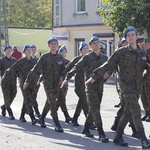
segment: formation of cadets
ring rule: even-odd
[[[55,125],[55,131],[60,132],[64,132],[59,121],[57,109],[60,107],[65,117],[65,122],[71,122],[75,126],[79,126],[78,119],[82,110],[83,110],[86,119],[81,133],[88,137],[92,137],[94,136],[90,131],[90,129],[97,129],[99,137],[99,141],[106,143],[110,141],[106,135],[103,126],[102,118],[100,112],[100,107],[103,95],[103,86],[105,82],[112,74],[115,71],[117,75],[117,89],[120,99],[120,103],[121,107],[118,111],[113,124],[111,130],[116,131],[113,142],[118,145],[123,146],[128,146],[128,143],[124,141],[123,137],[124,129],[129,121],[132,131],[133,131],[132,136],[141,140],[142,149],[150,148],[150,143],[147,139],[142,122],[143,121],[150,122],[150,90],[149,92],[150,84],[150,38],[145,39],[144,44],[144,50],[141,45],[137,45],[136,41],[138,37],[136,28],[129,26],[124,33],[124,37],[120,43],[120,47],[109,58],[101,52],[101,44],[99,38],[95,36],[90,39],[89,44],[91,51],[89,53],[89,48],[87,43],[81,42],[79,49],[81,55],[76,57],[70,61],[66,59],[67,51],[66,46],[61,46],[58,50],[58,40],[54,38],[49,39],[47,43],[50,50],[49,52],[45,53],[38,59],[36,56],[37,49],[35,45],[24,45],[23,52],[25,57],[21,58],[21,54],[17,50],[16,46],[13,47],[13,55],[12,52],[12,46],[6,45],[4,49],[5,56],[0,59],[1,86],[4,99],[4,103],[1,107],[1,112],[2,116],[6,116],[7,111],[10,119],[13,120],[15,119],[11,105],[17,93],[17,80],[18,78],[23,97],[23,102],[20,117],[20,122],[26,122],[25,116],[26,114],[30,116],[32,124],[39,123],[44,128],[46,127],[45,120],[46,115],[50,110],[50,113]],[[72,119],[68,113],[66,103],[66,96],[68,88],[68,81],[75,75],[75,92],[79,99]],[[40,114],[38,107],[37,94],[42,80],[46,96],[46,100],[42,111]],[[138,100],[140,97],[145,111],[145,116],[141,117],[141,112]],[[146,69],[146,74],[142,74]]]

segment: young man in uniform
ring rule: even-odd
[[[37,121],[34,115],[32,107],[33,106],[32,104],[33,88],[34,90],[33,85],[35,84],[30,84],[30,85],[27,90],[26,88],[24,91],[23,86],[28,73],[33,67],[36,63],[36,60],[31,57],[32,55],[32,51],[30,45],[26,44],[25,46],[24,44],[23,52],[25,55],[25,57],[20,59],[14,64],[9,68],[6,71],[4,77],[5,79],[9,79],[8,78],[7,74],[14,73],[15,75],[16,73],[19,78],[21,91],[22,91],[23,99],[23,104],[21,112],[20,121],[22,122],[26,122],[25,117],[24,118],[26,112],[30,116],[32,123],[33,126]],[[33,82],[31,83],[34,83],[34,79]]]
[[[88,137],[93,137],[93,134],[90,133],[90,127],[92,120],[93,119],[96,125],[98,132],[99,136],[99,140],[103,142],[108,142],[109,140],[106,136],[103,130],[102,119],[101,120],[100,110],[100,106],[102,98],[103,92],[103,85],[105,81],[102,77],[101,79],[99,79],[97,83],[92,85],[88,85],[86,90],[87,94],[87,97],[89,108],[88,116],[87,116],[85,124],[83,129],[82,132],[84,134]],[[100,45],[101,47],[100,41],[98,37],[95,36],[90,39],[89,44],[92,50],[92,52],[88,54],[81,58],[71,71],[68,73],[64,81],[63,82],[61,87],[66,84],[71,77],[76,73],[82,72],[83,70],[86,75],[86,79],[89,79],[92,74],[92,73],[97,67],[101,65],[105,62],[107,61],[107,56],[101,53],[100,50]]]
[[[35,116],[39,118],[41,116],[39,111],[37,99],[37,95],[40,85],[41,84],[37,84],[37,83],[39,79],[39,77],[36,77],[38,78],[34,79],[34,87],[33,85],[34,89],[33,96],[32,95],[33,99],[32,100],[34,112],[35,112]],[[32,58],[35,59],[35,60],[37,64],[38,58],[36,56],[37,52],[37,48],[36,45],[31,45],[32,53]]]
[[[142,92],[141,96],[141,100],[143,105],[143,107],[145,111],[145,116],[144,116],[140,119],[142,119],[142,121],[150,122],[150,68],[148,68],[146,73],[145,73],[143,78],[144,82],[143,80],[144,83]],[[148,54],[148,58],[150,61],[150,38],[148,38],[144,40],[144,48],[147,52]]]
[[[125,37],[129,45],[125,47],[123,47],[114,52],[114,53],[108,60],[105,64],[97,68],[93,73],[92,77],[88,80],[87,80],[86,84],[91,85],[96,83],[99,78],[103,77],[104,73],[110,69],[115,70],[117,65],[120,83],[120,87],[122,94],[122,96],[125,102],[125,107],[117,128],[115,137],[113,141],[115,144],[123,146],[127,146],[129,144],[128,143],[124,141],[122,136],[125,128],[128,122],[131,118],[132,117],[134,125],[136,128],[140,137],[142,146],[143,149],[150,148],[150,142],[147,140],[144,129],[141,119],[141,111],[140,106],[138,102],[139,97],[141,93],[142,87],[142,83],[143,78],[142,75],[144,71],[148,66],[147,65],[147,54],[145,50],[140,48],[136,43],[137,38],[137,31],[134,27],[130,26],[125,30],[124,34],[124,38]]]
[[[65,73],[65,65],[63,56],[59,54],[57,54],[58,45],[58,41],[56,38],[52,38],[48,40],[48,47],[50,48],[50,52],[48,52],[42,55],[37,63],[34,67],[30,72],[24,84],[24,89],[25,89],[29,86],[36,76],[39,76],[42,72],[44,88],[46,93],[47,99],[47,100],[44,107],[48,107],[47,111],[51,110],[51,115],[55,124],[55,131],[59,132],[63,132],[63,130],[60,124],[58,119],[57,108],[57,101],[60,85],[64,77]],[[42,119],[46,117],[47,112],[44,113],[46,114],[42,113],[41,117]]]
[[[79,98],[74,114],[72,121],[74,127],[75,126],[79,126],[78,120],[78,116],[79,117],[82,110],[82,108],[85,116],[86,117],[87,117],[88,111],[88,106],[86,97],[84,79],[84,72],[82,71],[75,74],[75,92],[76,94]],[[81,42],[79,48],[79,52],[80,50],[81,55],[74,58],[71,62],[66,65],[66,71],[69,72],[82,57],[89,52],[88,44],[84,42]]]
[[[2,116],[5,116],[6,114],[6,110],[7,110],[9,115],[9,119],[13,120],[15,119],[12,111],[11,107],[10,107],[15,97],[17,92],[16,81],[16,74],[9,74],[7,78],[8,79],[2,79],[1,84],[2,91],[4,98],[4,105],[1,106],[2,112]],[[1,76],[2,78],[4,74],[7,69],[14,64],[17,60],[15,58],[11,57],[12,49],[13,48],[9,45],[6,45],[4,49],[5,56],[4,57],[0,59],[0,68]]]

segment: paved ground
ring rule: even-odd
[[[80,127],[74,127],[70,124],[64,123],[64,117],[61,111],[59,109],[59,117],[61,125],[64,129],[64,133],[58,133],[54,131],[53,121],[52,121],[49,113],[46,120],[47,128],[41,128],[38,124],[34,126],[31,123],[29,116],[26,116],[28,123],[21,123],[18,119],[20,115],[20,111],[22,104],[22,97],[19,87],[18,92],[15,100],[13,103],[12,108],[14,112],[16,119],[12,121],[7,118],[0,115],[0,150],[44,150],[42,149],[49,150],[98,150],[96,149],[105,150],[132,150],[141,149],[140,140],[135,139],[131,137],[131,130],[127,125],[125,132],[124,139],[129,143],[129,147],[122,147],[114,145],[112,141],[113,141],[114,133],[110,129],[114,119],[114,117],[118,109],[113,106],[119,102],[117,93],[116,92],[114,82],[113,77],[108,82],[112,84],[105,84],[104,93],[103,99],[101,107],[101,113],[106,134],[109,137],[110,141],[109,143],[102,143],[98,141],[98,135],[96,130],[90,131],[94,134],[94,138],[87,138],[83,135],[80,132],[83,126],[85,119],[83,112],[79,119]],[[67,96],[67,103],[69,114],[72,116],[74,112],[74,108],[76,107],[77,97],[74,93],[74,84],[69,82],[69,88]],[[41,111],[45,102],[46,96],[45,98],[45,93],[42,84],[38,94],[38,100]],[[144,122],[144,124],[147,136],[149,136],[150,132],[149,123]],[[3,102],[1,90],[0,91],[0,104],[4,103]],[[143,109],[142,112],[143,114]]]

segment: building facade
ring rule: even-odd
[[[53,0],[53,27],[52,36],[58,38],[60,46],[61,45],[66,45],[66,46],[68,50],[68,58],[71,59],[76,56],[80,54],[78,50],[80,42],[84,41],[88,43],[92,36],[98,36],[102,44],[104,51],[107,56],[110,56],[114,50],[117,45],[118,37],[113,32],[111,27],[107,27],[103,22],[102,17],[99,13],[97,7],[98,5],[101,9],[101,2],[98,0]]]

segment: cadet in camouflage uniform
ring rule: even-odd
[[[46,93],[47,99],[47,100],[44,107],[48,107],[48,109],[45,109],[49,111],[50,108],[51,112],[51,115],[55,124],[55,131],[59,132],[63,132],[63,130],[60,124],[58,119],[57,108],[57,101],[59,90],[60,85],[64,77],[65,73],[65,66],[64,59],[62,55],[56,53],[58,48],[58,40],[55,38],[50,38],[52,39],[48,40],[48,45],[50,48],[50,52],[46,53],[42,55],[37,63],[34,67],[29,73],[24,85],[24,89],[26,89],[31,83],[34,78],[42,73],[43,79],[44,88]],[[44,120],[45,116],[46,116],[47,112],[42,112],[40,119],[43,120]]]
[[[32,51],[30,45],[25,45],[23,49],[23,53],[25,54],[25,57],[18,60],[16,63],[6,70],[5,78],[7,78],[7,74],[12,72],[16,72],[18,75],[20,83],[20,87],[23,95],[23,105],[21,113],[20,120],[22,122],[26,122],[25,117],[24,119],[25,113],[29,114],[30,117],[33,125],[38,121],[35,119],[32,107],[33,106],[32,101],[32,94],[34,90],[33,91],[34,87],[33,88],[34,84],[29,84],[31,85],[26,89],[24,91],[23,86],[23,85],[27,76],[28,73],[33,67],[36,63],[36,60],[31,57],[32,53]],[[34,83],[34,79],[33,82]]]
[[[141,100],[145,111],[145,116],[142,117],[142,121],[147,120],[145,121],[150,122],[150,68],[148,68],[146,73],[144,75],[144,79],[143,77],[144,81],[143,81],[144,83],[143,88],[141,96]],[[144,47],[148,54],[148,58],[150,61],[150,38],[146,38],[144,44],[145,42],[144,46],[145,45]]]
[[[5,116],[6,114],[6,110],[7,110],[9,115],[9,119],[13,120],[15,119],[12,111],[11,107],[10,107],[15,97],[17,92],[16,81],[16,74],[9,74],[7,77],[7,78],[2,79],[1,84],[2,91],[4,98],[4,105],[1,106],[2,111],[2,115]],[[4,75],[5,71],[17,61],[15,58],[11,57],[12,49],[12,47],[8,45],[6,45],[4,49],[5,56],[4,57],[0,59],[0,66],[1,78]]]
[[[115,137],[113,142],[118,145],[125,146],[129,145],[128,144],[128,143],[124,141],[122,135],[126,126],[128,122],[131,118],[132,116],[133,122],[140,137],[142,145],[142,148],[147,149],[145,148],[150,148],[150,143],[147,139],[145,134],[143,125],[141,119],[141,111],[140,106],[138,102],[139,97],[141,93],[143,80],[142,76],[144,69],[148,67],[147,64],[147,54],[145,50],[140,48],[136,45],[137,35],[137,31],[134,27],[130,26],[125,30],[124,35],[129,45],[125,47],[123,47],[119,49],[109,58],[108,62],[101,66],[97,68],[94,72],[94,75],[85,83],[91,85],[96,83],[93,81],[96,81],[103,76],[106,71],[111,70],[109,69],[115,70],[117,65],[118,70],[120,87],[125,104],[124,111],[120,120],[118,126]]]
[[[86,96],[85,90],[84,77],[84,73],[82,70],[81,72],[77,72],[75,75],[75,92],[79,98],[75,111],[72,121],[73,125],[75,126],[79,126],[78,121],[78,117],[79,117],[82,110],[83,109],[84,114],[87,118],[88,110],[88,106]],[[87,43],[83,42],[81,42],[80,45],[79,50],[81,54],[81,55],[74,58],[71,62],[66,65],[66,71],[69,72],[82,57],[89,52],[89,49]]]
[[[66,97],[68,89],[68,85],[67,83],[64,87],[59,89],[58,102],[58,108],[59,106],[64,114],[65,118],[65,122],[67,122],[67,123],[72,120],[72,119],[68,113],[67,107],[66,104]],[[66,46],[61,46],[58,51],[58,53],[62,55],[64,58],[65,66],[70,62],[67,58],[66,60],[67,54],[67,50]]]
[[[34,88],[33,97],[32,95],[33,99],[32,97],[33,108],[35,112],[35,116],[39,118],[40,116],[39,108],[38,107],[38,103],[36,99],[37,99],[37,95],[40,85],[41,84],[37,84],[37,83],[39,79],[39,78],[38,76],[35,80],[34,78]],[[37,56],[36,58],[37,49],[36,45],[31,45],[32,53],[32,58],[35,59],[36,63],[38,60]]]
[[[99,79],[97,83],[92,85],[88,85],[86,90],[87,94],[87,98],[89,106],[89,112],[83,129],[82,132],[84,134],[88,137],[93,137],[93,134],[91,134],[89,129],[92,121],[92,116],[98,130],[99,136],[99,140],[103,142],[108,142],[109,140],[106,136],[103,130],[102,119],[101,120],[100,110],[100,106],[103,93],[103,89],[104,79],[102,78],[100,79]],[[107,56],[101,53],[100,50],[100,45],[101,45],[98,37],[95,36],[90,39],[89,44],[93,51],[90,53],[81,58],[77,64],[75,66],[67,75],[64,81],[63,82],[61,87],[63,87],[64,83],[65,85],[70,78],[76,73],[78,73],[84,71],[86,75],[86,79],[89,79],[92,74],[92,73],[98,66],[103,64],[107,60]]]

